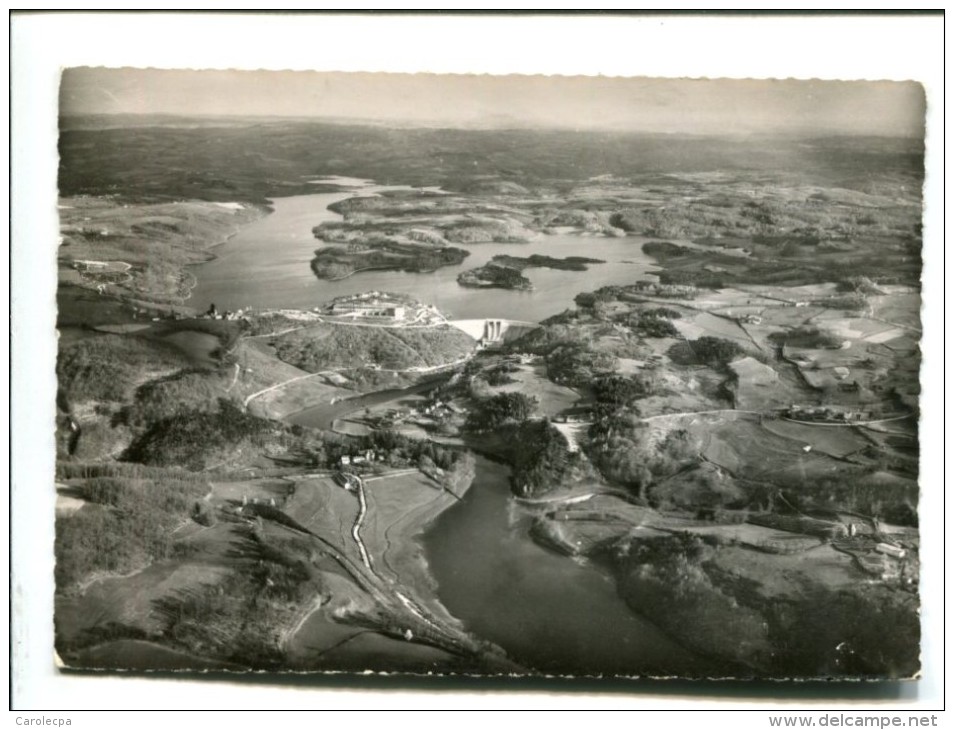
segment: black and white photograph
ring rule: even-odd
[[[48,414],[53,473],[30,488],[54,492],[51,662],[64,674],[297,675],[507,677],[703,680],[915,681],[922,675],[922,490],[942,487],[920,469],[922,395],[921,362],[927,94],[919,80],[780,78],[750,78],[255,69],[81,64],[62,67],[56,97],[56,241],[38,243],[55,251],[55,397]]]

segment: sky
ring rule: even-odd
[[[490,128],[539,127],[701,134],[740,134],[786,132],[847,133],[921,137],[925,108],[923,88],[914,82],[691,79],[592,77],[399,74],[283,71],[207,71],[140,69],[73,68],[63,72],[60,93],[61,114],[148,114],[310,117],[411,125]]]

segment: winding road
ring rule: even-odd
[[[367,513],[367,502],[364,490],[364,485],[363,480],[359,476],[351,474],[345,474],[344,476],[349,485],[353,486],[358,495],[359,505],[359,511],[351,531],[352,536],[359,550],[362,561],[367,568],[373,573],[375,573],[370,556],[363,541],[360,536],[360,529]]]

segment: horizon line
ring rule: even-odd
[[[856,132],[840,127],[796,128],[727,130],[720,132],[669,131],[656,129],[631,129],[609,126],[542,125],[512,120],[510,124],[482,124],[479,119],[469,123],[454,122],[435,118],[431,120],[411,120],[398,117],[392,118],[307,115],[213,113],[190,113],[155,111],[142,112],[124,111],[67,112],[59,111],[58,119],[106,117],[165,118],[178,119],[286,121],[292,121],[392,128],[497,132],[542,130],[564,132],[624,134],[714,138],[725,137],[780,136],[798,137],[825,136],[883,138],[915,140],[925,140],[925,131],[921,129],[920,134],[879,132]]]

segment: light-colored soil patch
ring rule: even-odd
[[[629,358],[617,358],[617,369],[620,374],[627,375],[632,375],[641,371],[646,365],[646,361]]]
[[[708,335],[723,338],[741,340],[745,342],[750,341],[744,330],[736,323],[722,317],[707,313],[701,313],[692,318],[693,324],[700,328],[704,335]],[[675,320],[677,327],[681,320]]]
[[[865,339],[869,342],[877,344],[889,342],[905,335],[906,331],[899,328],[893,328],[870,336]]]
[[[152,328],[152,323],[130,323],[126,324],[106,324],[96,326],[96,331],[112,334],[130,334]]]
[[[425,439],[432,438],[431,434],[421,426],[415,423],[410,423],[404,422],[396,426],[393,430],[397,433],[415,439]]]
[[[67,485],[63,484],[56,484],[56,501],[55,510],[57,516],[67,516],[79,510],[87,504],[85,500],[78,496],[74,489]]]
[[[584,436],[589,427],[589,424],[573,423],[553,423],[552,425],[563,435],[568,444],[570,453],[574,453],[580,450],[580,437]]]
[[[666,354],[673,345],[681,341],[675,338],[648,338],[645,343],[652,349],[653,356],[665,363],[669,359]]]

